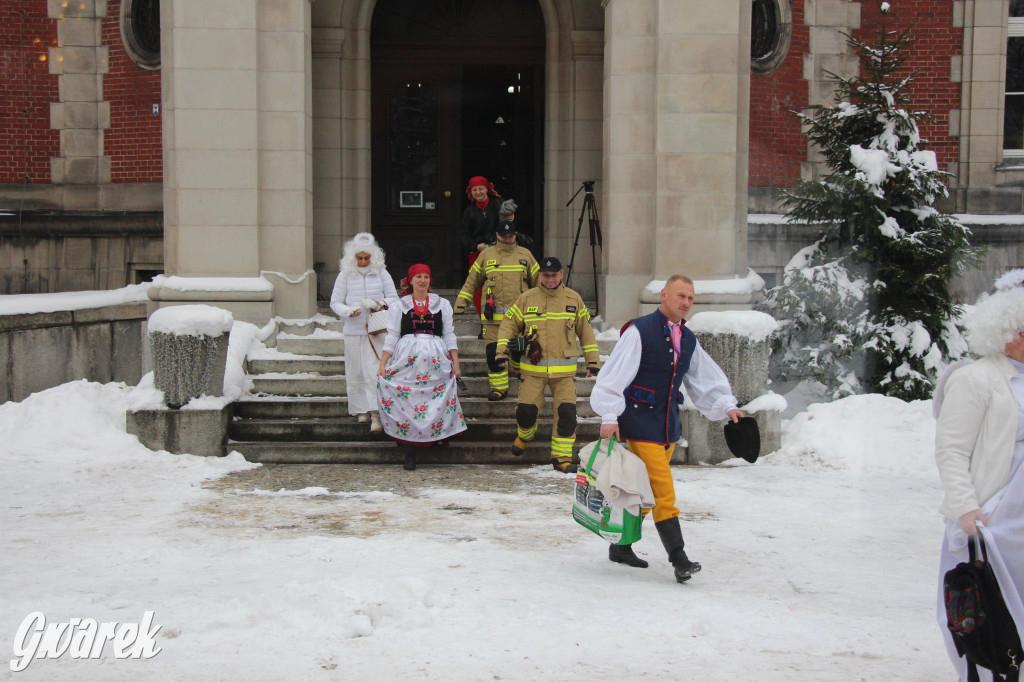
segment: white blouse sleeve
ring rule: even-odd
[[[453,323],[453,310],[451,305],[447,300],[442,298],[440,301],[440,309],[442,316],[442,338],[448,351],[457,351],[457,340]]]
[[[730,410],[737,408],[737,400],[732,394],[728,379],[724,372],[697,342],[689,367],[683,379],[687,394],[699,412],[711,421],[718,421],[726,418]]]
[[[618,340],[608,360],[601,368],[591,394],[590,401],[592,407],[604,424],[617,424],[617,418],[625,409],[625,400],[623,392],[635,377],[640,365],[641,341],[639,333],[635,326],[630,326]]]

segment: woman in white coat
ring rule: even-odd
[[[946,572],[968,559],[968,535],[983,534],[990,562],[1018,631],[1024,636],[1024,497],[1024,315],[1024,289],[1019,285],[1024,273],[997,283],[1004,288],[980,300],[966,322],[970,347],[981,359],[954,364],[941,378],[934,394],[933,409],[936,415],[936,460],[945,496],[940,511],[947,522],[940,557],[938,620],[950,658],[962,681],[967,678],[966,661],[958,656],[946,623],[942,581]],[[984,670],[981,679],[990,679]]]
[[[368,334],[367,321],[371,313],[388,307],[387,300],[397,300],[398,295],[392,278],[385,268],[385,254],[370,233],[358,233],[344,247],[339,274],[334,286],[330,306],[344,323],[346,381],[349,413],[356,416],[360,423],[371,422],[370,431],[379,433],[382,429],[377,409],[376,375],[383,340],[374,341]]]

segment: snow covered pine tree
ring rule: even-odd
[[[938,169],[934,152],[924,150],[918,124],[930,117],[925,111],[908,111],[913,74],[905,64],[912,55],[913,36],[911,30],[893,30],[889,3],[881,2],[872,46],[847,35],[847,44],[859,56],[860,74],[847,78],[829,73],[837,94],[833,106],[811,105],[809,114],[800,114],[808,136],[823,155],[828,172],[818,181],[803,181],[784,199],[790,221],[823,225],[823,231],[816,245],[801,252],[788,264],[783,284],[768,292],[763,308],[783,323],[773,363],[781,378],[821,380],[835,397],[865,389],[908,400],[930,398],[937,369],[966,352],[966,346],[953,323],[961,311],[950,295],[950,281],[975,257],[966,227],[934,207],[935,202],[949,195],[944,182],[948,174]]]

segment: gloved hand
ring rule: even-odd
[[[599,372],[599,367],[596,365],[588,365],[587,370],[589,374],[593,376],[597,376]]]
[[[520,355],[524,353],[528,350],[529,342],[527,336],[518,336],[513,338],[509,341],[508,348],[510,352]]]
[[[465,312],[467,305],[460,300],[455,305],[453,310],[456,314]]]
[[[528,343],[527,354],[530,363],[535,365],[538,364],[542,356],[542,351],[541,346],[535,334]]]
[[[496,308],[493,294],[489,290],[483,308],[483,314],[486,320],[493,320]]]

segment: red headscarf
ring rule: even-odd
[[[473,176],[468,182],[466,190],[467,197],[472,198],[470,191],[473,187],[482,186],[486,187],[488,191],[488,194],[499,198],[502,196],[496,192],[492,183],[482,176]]]
[[[407,273],[407,277],[402,279],[400,283],[403,295],[409,295],[412,291],[411,279],[416,275],[425,273],[432,279],[432,273],[428,265],[420,263],[418,263],[409,267]],[[431,290],[428,286],[428,292]]]

